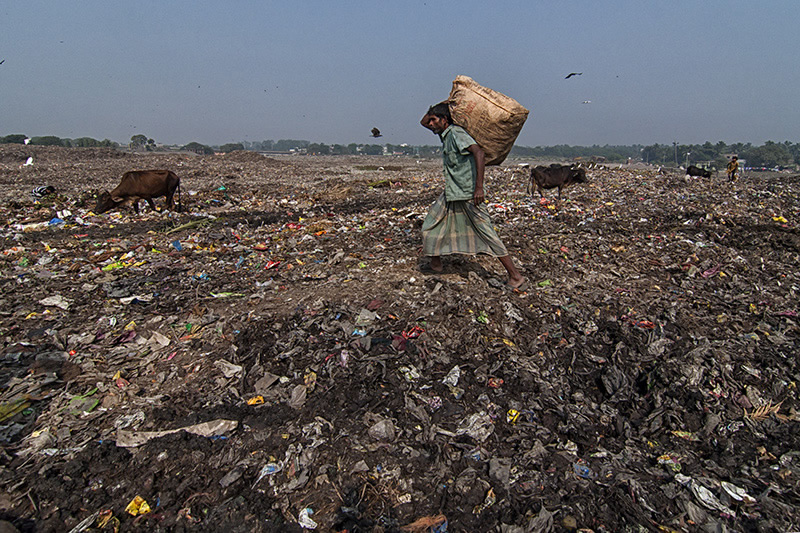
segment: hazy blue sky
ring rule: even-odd
[[[290,138],[329,143],[373,143],[369,129],[377,126],[384,134],[379,143],[438,144],[438,140],[418,123],[427,106],[447,98],[455,75],[462,74],[512,97],[531,110],[517,145],[735,142],[800,141],[800,0],[650,1],[387,1],[138,1],[134,2],[9,0],[0,4],[0,125],[0,134],[83,136],[126,142],[139,133],[164,143],[200,142],[206,144]],[[570,71],[584,74],[564,80]]]

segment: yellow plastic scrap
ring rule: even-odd
[[[137,495],[128,505],[125,510],[130,514],[134,516],[151,512],[151,509],[147,503],[142,497]]]
[[[131,331],[135,329],[136,325],[135,321],[133,320],[132,320],[124,327],[124,331]]]
[[[123,263],[119,261],[112,263],[101,268],[101,270],[106,272],[109,271],[125,267],[126,265]]]
[[[782,216],[778,216],[776,217],[772,217],[773,221],[785,224],[789,221]]]
[[[264,400],[263,396],[259,395],[257,395],[247,400],[247,404],[250,405],[258,405],[263,404],[265,400]]]
[[[309,392],[313,391],[315,387],[317,380],[317,375],[315,371],[311,371],[304,376],[304,382]]]
[[[508,423],[513,425],[517,423],[520,413],[515,409],[509,409],[507,413],[507,421]]]
[[[687,440],[691,441],[695,441],[700,440],[691,432],[680,430],[675,430],[671,432],[674,436]]]

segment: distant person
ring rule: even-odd
[[[485,154],[472,137],[461,127],[453,124],[448,104],[442,103],[430,107],[420,124],[438,135],[443,144],[443,166],[445,182],[445,190],[432,206],[422,225],[423,253],[430,258],[430,265],[421,267],[422,271],[443,272],[441,256],[455,254],[485,254],[497,257],[509,275],[507,285],[513,289],[523,289],[526,281],[514,265],[511,257],[494,229],[488,213],[484,205],[484,188]]]
[[[737,156],[733,156],[727,165],[727,174],[729,181],[735,181],[737,177],[738,167],[738,160]]]

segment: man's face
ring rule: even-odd
[[[423,118],[422,125],[436,134],[442,134],[449,124],[445,118],[430,114],[426,114]]]

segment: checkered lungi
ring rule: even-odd
[[[482,206],[477,208],[472,200],[467,200],[447,202],[444,192],[432,206],[425,219],[422,227],[423,245],[423,255],[428,256],[437,256],[455,254],[485,254],[497,257],[508,256],[507,250],[494,229],[487,211]]]

